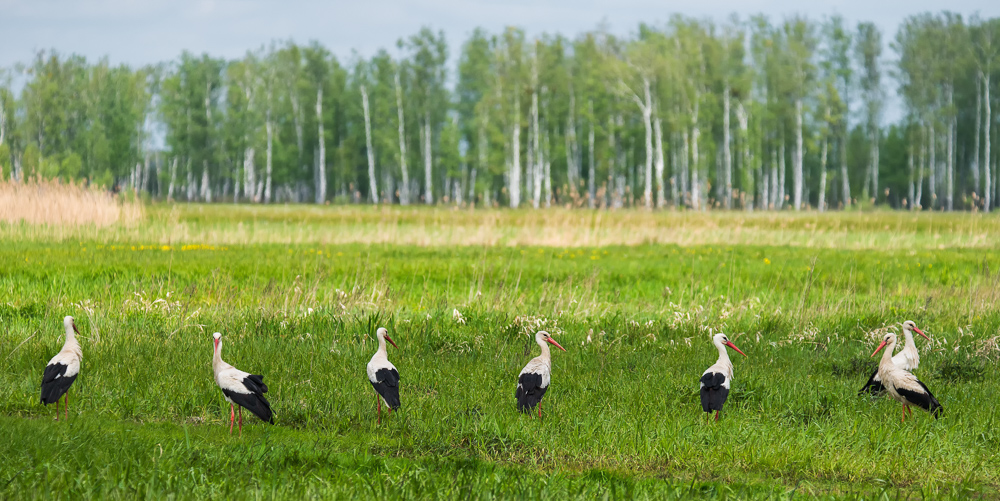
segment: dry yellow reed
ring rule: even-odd
[[[62,183],[57,180],[34,179],[23,183],[7,181],[0,182],[0,222],[11,223],[26,223],[36,225],[72,226],[91,225],[103,227],[118,223],[128,224],[141,220],[143,216],[142,204],[137,201],[125,201],[101,188]]]

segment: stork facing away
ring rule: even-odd
[[[903,415],[901,421],[905,421],[908,410],[912,414],[909,408],[912,405],[919,407],[931,413],[936,419],[943,410],[942,406],[925,385],[911,373],[895,364],[891,354],[897,342],[896,334],[890,333],[884,337],[882,342],[871,356],[874,357],[882,348],[886,349],[880,362],[878,372],[883,385],[891,397],[902,404]]]
[[[515,393],[519,412],[528,413],[538,405],[538,417],[542,418],[541,401],[550,383],[551,377],[551,355],[548,343],[553,345],[564,351],[567,351],[545,331],[538,331],[535,336],[536,343],[541,347],[541,354],[529,361],[519,374],[518,383]]]
[[[709,367],[703,374],[700,380],[700,393],[703,410],[711,419],[711,412],[715,410],[715,421],[719,421],[719,415],[728,396],[733,375],[733,367],[726,348],[730,347],[746,357],[744,353],[731,342],[725,334],[718,333],[713,336],[713,343],[719,351],[719,357],[716,363]]]
[[[80,334],[72,316],[66,316],[63,321],[65,330],[65,342],[60,352],[49,361],[45,368],[41,385],[41,403],[45,405],[56,403],[56,415],[54,419],[58,420],[58,403],[61,397],[65,394],[65,418],[68,419],[68,403],[69,399],[68,390],[79,374],[82,358],[82,352],[74,334]]]
[[[239,430],[242,434],[242,409],[245,408],[265,422],[274,424],[272,411],[269,403],[264,395],[268,390],[267,385],[263,383],[263,375],[253,375],[235,368],[221,359],[222,348],[221,333],[217,332],[213,334],[214,340],[213,369],[215,381],[223,393],[226,399],[231,405],[231,416],[230,435],[233,430],[233,426],[236,416],[234,405],[239,407]]]
[[[924,332],[917,328],[913,321],[908,320],[902,323],[904,333],[905,343],[903,349],[892,358],[893,363],[898,367],[911,372],[919,366],[919,354],[914,341],[913,332],[916,332],[929,341],[929,338]],[[882,395],[886,390],[880,378],[878,368],[872,374],[863,388],[859,391],[859,395],[866,393],[874,395]]]
[[[399,409],[401,405],[399,393],[399,386],[400,376],[395,366],[388,360],[386,342],[390,343],[397,349],[399,348],[388,335],[387,329],[381,327],[376,330],[376,335],[379,344],[378,349],[367,365],[367,376],[376,393],[376,400],[378,412],[378,423],[381,423],[381,403],[384,401],[389,411]]]

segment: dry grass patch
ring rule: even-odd
[[[0,183],[0,222],[17,224],[24,223],[35,225],[73,226],[90,225],[105,227],[119,222],[128,224],[141,220],[143,215],[142,205],[137,201],[125,201],[104,189],[71,183],[66,185],[57,180],[34,179],[23,183],[6,181]]]

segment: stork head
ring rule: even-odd
[[[216,351],[218,351],[221,341],[221,333],[216,331],[213,335],[214,341],[214,347]]]
[[[79,335],[79,331],[76,327],[74,317],[70,316],[64,316],[64,327],[67,334],[74,332]]]
[[[386,328],[381,327],[377,329],[377,336],[384,339],[394,346],[394,348],[398,349],[398,347],[389,336]]]
[[[902,323],[904,331],[910,331],[915,332],[919,334],[929,340],[929,338],[924,332],[917,328],[916,324],[912,320],[908,320]]]
[[[718,333],[713,336],[713,343],[717,346],[721,347],[726,346],[733,349],[745,357],[748,356],[732,343],[724,333]]]
[[[878,347],[875,351],[871,356],[872,357],[884,348],[888,346],[888,352],[891,353],[897,341],[897,336],[893,333],[887,333]]]
[[[567,351],[546,331],[538,331],[536,334],[536,342],[540,344],[540,345],[546,342],[551,344],[557,347],[563,351]]]

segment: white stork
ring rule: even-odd
[[[919,366],[919,353],[916,347],[912,332],[916,332],[928,340],[930,339],[924,332],[917,328],[913,321],[908,320],[902,323],[905,339],[904,348],[892,358],[893,363],[898,367],[910,372]],[[864,387],[859,391],[859,395],[867,392],[873,395],[879,395],[885,392],[886,390],[880,379],[878,368],[872,374]]]
[[[891,397],[903,404],[903,416],[901,421],[905,420],[906,415],[910,405],[915,405],[931,413],[936,418],[944,409],[926,386],[911,373],[895,364],[891,354],[897,342],[896,334],[888,333],[872,355],[872,357],[885,347],[886,349],[880,362],[878,371],[882,383]]]
[[[222,348],[221,339],[221,333],[215,332],[214,337],[213,372],[216,383],[222,391],[226,399],[231,405],[231,418],[230,433],[231,435],[236,415],[234,404],[239,406],[239,431],[242,432],[242,408],[246,408],[255,415],[267,423],[274,424],[272,411],[269,403],[264,395],[268,390],[262,375],[253,375],[235,368],[221,359]]]
[[[41,385],[41,403],[47,405],[51,403],[56,403],[56,420],[58,420],[58,401],[65,393],[65,416],[68,420],[68,390],[79,374],[82,358],[82,352],[80,346],[75,337],[79,332],[72,316],[65,316],[64,323],[66,340],[60,352],[50,360],[45,368]]]
[[[519,412],[529,413],[537,404],[539,419],[542,415],[541,408],[541,400],[550,383],[551,375],[551,356],[549,346],[545,343],[549,343],[564,351],[567,351],[545,331],[538,331],[535,336],[536,343],[541,347],[541,354],[529,361],[519,374],[518,383],[515,393]]]
[[[380,346],[367,365],[367,376],[376,393],[376,400],[378,411],[378,424],[381,420],[381,402],[384,401],[390,412],[395,409],[399,409],[401,405],[399,393],[399,385],[400,377],[398,371],[394,365],[388,361],[386,340],[398,349],[396,345],[388,335],[387,329],[381,327],[375,332]]]
[[[713,336],[713,343],[719,351],[719,357],[716,363],[709,367],[703,374],[700,380],[700,393],[703,410],[711,419],[711,412],[715,410],[715,420],[719,421],[719,414],[723,407],[729,393],[731,381],[733,377],[733,366],[726,349],[727,346],[735,350],[745,357],[747,356],[729,340],[725,334],[719,332]]]

